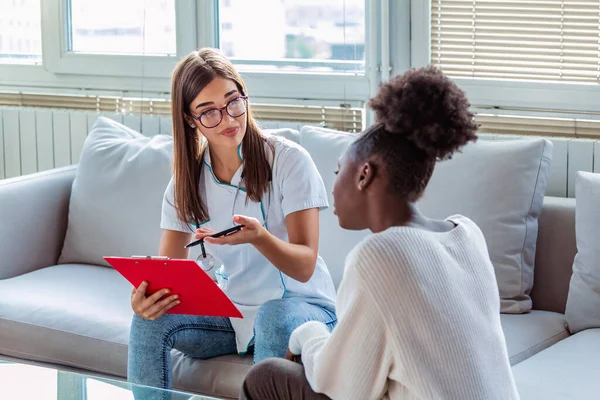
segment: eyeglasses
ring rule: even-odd
[[[219,108],[214,108],[204,111],[198,116],[190,114],[191,117],[199,121],[204,127],[209,129],[218,126],[221,122],[223,118],[223,110],[226,110],[227,114],[234,118],[241,116],[247,111],[247,96],[240,96],[228,102],[225,107]]]

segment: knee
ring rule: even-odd
[[[134,314],[132,321],[130,332],[130,342],[135,343],[143,343],[147,341],[154,341],[159,338],[164,336],[167,329],[169,329],[165,316],[152,321],[141,318]]]
[[[254,365],[250,370],[245,378],[243,386],[245,391],[249,394],[261,393],[264,385],[277,380],[277,375],[285,370],[286,362],[287,360],[279,358],[268,358]]]
[[[274,377],[278,372],[283,370],[283,366],[285,366],[287,360],[279,358],[268,358],[253,366],[250,370],[245,378],[247,382],[254,383],[259,382],[262,380],[270,380],[270,378]]]
[[[293,313],[288,302],[281,300],[271,300],[262,305],[257,314],[255,323],[256,331],[264,332],[291,333],[295,328]]]

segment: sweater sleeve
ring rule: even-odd
[[[358,271],[349,264],[338,293],[338,323],[331,333],[310,322],[298,328],[291,337],[290,346],[301,347],[302,359],[308,381],[315,392],[322,393],[334,399],[380,399],[387,390],[387,377],[392,364],[391,352],[385,350],[388,339],[388,333],[380,311],[376,308],[371,294],[362,286]]]

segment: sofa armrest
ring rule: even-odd
[[[0,279],[6,279],[27,273],[42,268],[56,264],[62,249],[67,227],[69,203],[72,184],[75,176],[76,166],[66,167],[0,181]]]

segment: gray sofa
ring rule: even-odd
[[[121,379],[126,377],[128,331],[132,314],[129,303],[131,287],[116,271],[101,265],[71,264],[57,265],[67,230],[72,184],[77,172],[77,165],[0,182],[0,356],[45,363]],[[596,398],[600,392],[600,329],[584,331],[572,336],[568,332],[564,314],[576,245],[575,240],[575,199],[544,197],[535,250],[535,274],[532,292],[533,311],[521,314],[502,314],[502,323],[515,376],[523,399]],[[226,398],[235,398],[243,378],[251,365],[251,358],[234,355],[208,360],[191,359],[174,350],[173,355],[174,386],[183,390]],[[349,233],[342,248],[323,249],[331,239],[332,220],[327,216],[322,221],[321,247],[335,281],[339,283],[346,250],[362,237],[363,233]],[[289,138],[298,139],[298,132],[287,132]],[[321,170],[324,176],[333,172]]]

